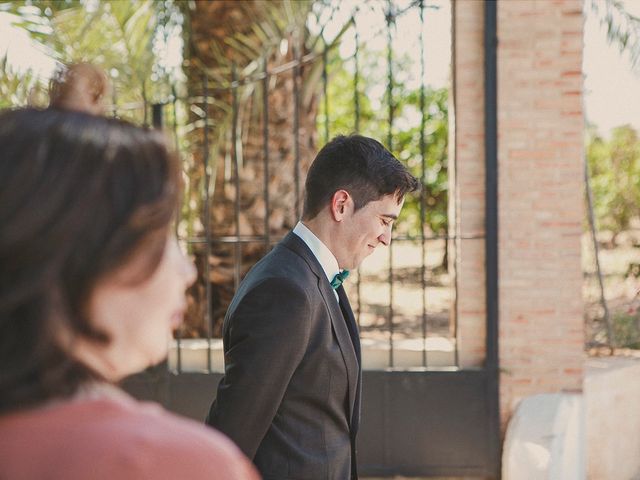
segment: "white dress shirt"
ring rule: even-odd
[[[302,222],[298,222],[293,230],[293,233],[300,237],[310,249],[320,264],[330,284],[336,274],[340,273],[340,269],[337,260],[333,254],[325,244],[307,227]],[[333,290],[334,295],[337,301],[338,299],[337,291]]]

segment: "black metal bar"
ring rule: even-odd
[[[177,155],[180,157],[180,147],[178,135],[177,116],[177,97],[175,87],[172,83],[171,87],[172,97],[171,101],[172,107],[172,129],[174,144],[174,149]],[[181,354],[180,350],[181,348],[180,344],[181,338],[181,329],[179,328],[176,334],[177,346],[178,366],[181,367]],[[177,239],[179,235],[180,216],[177,220],[175,223],[174,233]],[[184,166],[183,162],[181,162],[181,166]]]
[[[450,264],[453,268],[453,274],[451,278],[451,283],[453,287],[453,297],[452,301],[453,315],[453,330],[452,335],[455,343],[454,354],[454,360],[456,367],[460,366],[459,360],[458,337],[459,330],[458,325],[459,316],[458,305],[458,285],[459,279],[458,274],[457,257]],[[452,20],[450,41],[453,47],[451,51],[451,62],[454,67],[456,64],[456,50],[455,46],[456,36],[456,22]],[[453,225],[453,231],[457,233],[458,217],[458,213],[457,208],[453,208],[453,219],[448,218],[447,232],[451,232],[451,225]],[[448,161],[453,163],[453,178],[452,182],[458,189],[458,164],[457,160],[458,156],[454,153],[453,158]],[[457,103],[456,97],[457,93],[456,75],[453,73],[451,83],[451,92],[454,108]],[[457,256],[459,243],[455,234],[447,241],[446,249],[449,249],[449,245],[453,242],[449,241],[455,239],[453,252]],[[454,146],[456,143],[457,133],[454,125],[453,131],[454,141]],[[452,16],[454,16],[456,5],[452,3]],[[451,175],[451,169],[449,169],[449,175]],[[450,195],[448,198],[451,201]]]
[[[176,331],[176,354],[177,360],[176,365],[177,373],[182,373],[182,359],[181,348],[182,330],[180,326]]]
[[[388,68],[387,73],[387,90],[388,112],[388,121],[387,146],[391,152],[393,145],[392,130],[395,110],[393,100],[393,62],[392,39],[392,24],[393,20],[392,15],[392,0],[387,0],[388,6],[388,10],[386,15],[387,31],[387,64]]]
[[[264,202],[265,208],[264,231],[265,253],[268,253],[270,246],[270,236],[269,217],[270,207],[269,184],[270,179],[269,168],[269,156],[270,152],[269,145],[269,86],[268,59],[265,55],[264,64],[263,93],[263,151],[264,173]]]
[[[594,206],[589,169],[589,163],[587,158],[584,158],[583,168],[585,187],[585,193],[587,204],[587,212],[589,227],[594,253],[594,260],[596,269],[596,273],[600,294],[600,302],[603,309],[603,319],[606,327],[607,345],[613,349],[615,339],[613,333],[610,314],[605,294],[603,279],[603,275],[601,267],[599,247],[596,235],[596,228],[593,204]]]
[[[296,60],[296,64],[293,70],[293,95],[294,99],[293,106],[293,139],[294,161],[294,180],[295,206],[296,220],[300,219],[301,215],[300,188],[300,162],[299,139],[299,121],[300,99],[299,88],[300,64],[300,46],[297,31],[293,36],[293,41],[294,55]]]
[[[354,63],[354,120],[355,124],[354,127],[357,134],[360,130],[360,111],[359,88],[359,64],[358,60],[359,56],[359,37],[355,21],[353,17],[352,22],[354,26],[355,38]]]
[[[177,116],[177,96],[174,84],[171,85],[172,97],[171,104],[172,102],[172,131],[174,139],[174,147],[176,154],[180,155],[180,147],[178,135]],[[175,333],[176,345],[176,356],[177,360],[176,365],[177,373],[182,373],[182,346],[181,342],[182,338],[182,328],[178,328]],[[179,235],[179,217],[175,224],[175,229],[174,233],[177,238]]]
[[[143,110],[143,124],[146,128],[148,125],[148,103],[146,91],[146,82],[143,81],[142,84]]]
[[[359,90],[359,65],[358,61],[359,45],[359,39],[355,17],[352,17],[352,22],[354,30],[355,36],[354,67],[354,128],[356,133],[359,133],[360,127],[360,113]],[[357,273],[356,291],[357,295],[357,314],[356,319],[358,327],[360,327],[362,306],[361,295],[361,270],[358,266]]]
[[[419,141],[421,160],[421,176],[422,188],[420,194],[420,226],[421,248],[421,276],[422,298],[422,337],[423,341],[422,356],[422,363],[425,368],[427,365],[427,348],[426,344],[427,334],[427,297],[426,268],[425,264],[426,258],[425,225],[426,207],[426,156],[425,127],[426,123],[425,104],[425,86],[424,82],[425,72],[424,47],[424,0],[419,0],[420,14],[420,33],[419,37],[420,45],[420,60],[421,70],[420,93],[420,108],[421,120]]]
[[[394,117],[393,92],[393,66],[392,43],[392,24],[393,20],[392,5],[392,0],[387,0],[388,8],[386,17],[387,29],[387,52],[388,74],[387,92],[388,108],[388,126],[387,147],[392,153],[393,149],[393,140],[392,133]],[[388,317],[387,321],[389,330],[389,367],[394,367],[394,347],[393,343],[394,331],[394,294],[393,267],[393,252],[391,240],[388,247],[389,259],[388,272],[389,294]]]
[[[112,117],[114,118],[118,118],[117,107],[117,93],[115,83],[115,79],[112,83],[111,91],[112,101]]]
[[[175,146],[174,147],[176,152],[180,151],[179,139],[178,135],[177,116],[177,94],[174,85],[171,85],[172,97],[173,118],[172,119],[173,121],[172,126]]]
[[[158,129],[162,129],[163,125],[163,112],[164,104],[158,103],[153,103],[152,106],[152,124],[154,128]]]
[[[322,60],[322,80],[323,84],[324,106],[324,114],[325,112],[324,124],[325,144],[329,142],[330,135],[329,130],[329,107],[328,88],[327,55],[327,47],[326,42],[324,44]]]
[[[152,104],[152,123],[155,129],[162,129],[163,125],[163,112],[164,104]],[[177,363],[176,368],[178,373],[182,372],[181,338],[181,328],[178,328],[175,333]],[[175,137],[175,152],[179,151],[177,139],[177,129],[175,109],[175,97],[174,95],[173,106],[174,111],[173,118],[173,130]],[[174,235],[178,236],[178,229],[179,221],[175,221]]]
[[[490,369],[497,368],[498,364],[498,293],[498,193],[497,133],[497,96],[496,13],[495,3],[489,2],[485,5],[485,153],[486,171],[485,175],[486,189],[485,212],[486,220],[486,235],[487,329],[487,344],[486,367]]]
[[[496,478],[500,477],[501,442],[500,437],[499,366],[499,352],[498,348],[499,330],[498,250],[499,233],[498,216],[498,158],[497,78],[497,7],[495,2],[486,2],[485,5],[484,36],[485,72],[485,128],[486,198],[485,202],[486,232],[486,308],[487,312],[486,353],[485,367],[488,375],[488,384],[487,389],[490,421],[489,436],[491,464],[496,466]]]
[[[230,243],[238,242],[243,243],[249,243],[259,241],[264,241],[264,236],[256,235],[240,235],[239,237],[234,235],[229,235],[227,236],[219,236],[210,240],[211,244]],[[425,240],[481,240],[487,238],[483,235],[455,236],[438,235],[426,236],[425,234]],[[409,241],[418,242],[420,241],[420,237],[409,236],[405,235],[394,236],[394,241]],[[182,238],[190,244],[206,243],[206,239],[201,237],[194,237]],[[283,238],[276,238],[271,240],[271,244],[279,241]]]
[[[233,99],[232,108],[232,159],[234,175],[234,183],[235,197],[234,202],[235,224],[235,231],[236,237],[240,237],[240,204],[241,200],[240,193],[240,172],[237,148],[238,136],[237,137],[238,121],[238,112],[239,108],[238,101],[238,86],[236,68],[235,64],[232,65],[232,95]],[[234,245],[234,289],[237,290],[240,282],[241,254],[241,244],[237,241]]]
[[[205,202],[204,209],[204,223],[206,244],[205,245],[205,257],[204,261],[205,279],[206,308],[205,313],[205,330],[207,337],[207,372],[212,373],[211,343],[212,335],[212,324],[211,326],[212,314],[211,288],[210,273],[211,239],[210,216],[210,194],[209,190],[210,186],[209,150],[208,127],[208,78],[205,72],[203,76],[203,89],[205,101],[203,105],[204,116],[203,137],[203,158],[205,174],[204,189]]]

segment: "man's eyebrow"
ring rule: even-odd
[[[397,220],[398,216],[399,215],[393,214],[380,214],[380,216],[392,219],[393,220]]]

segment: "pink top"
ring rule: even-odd
[[[259,478],[254,468],[231,441],[211,428],[169,413],[157,405],[139,402],[119,391],[115,394],[101,395],[96,398],[78,398],[70,401],[55,403],[36,409],[0,416],[0,479],[54,479],[77,480],[94,479],[125,480],[132,479],[173,480],[178,479],[201,480],[255,480]]]

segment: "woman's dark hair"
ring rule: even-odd
[[[107,336],[93,327],[86,313],[90,296],[97,282],[123,265],[134,256],[144,258],[143,267],[135,281],[141,281],[151,275],[160,262],[179,198],[179,165],[176,157],[168,152],[162,134],[116,120],[67,111],[25,109],[0,113],[0,413],[37,404],[51,398],[68,396],[97,374],[73,359],[61,344],[62,333],[108,342]]]
[[[312,219],[327,205],[335,192],[341,189],[347,190],[354,199],[356,211],[372,201],[379,200],[384,196],[394,194],[399,201],[408,193],[415,191],[419,188],[419,181],[409,173],[406,167],[389,152],[384,146],[374,139],[358,135],[340,136],[334,138],[321,149],[312,163],[306,179],[303,219]]]

